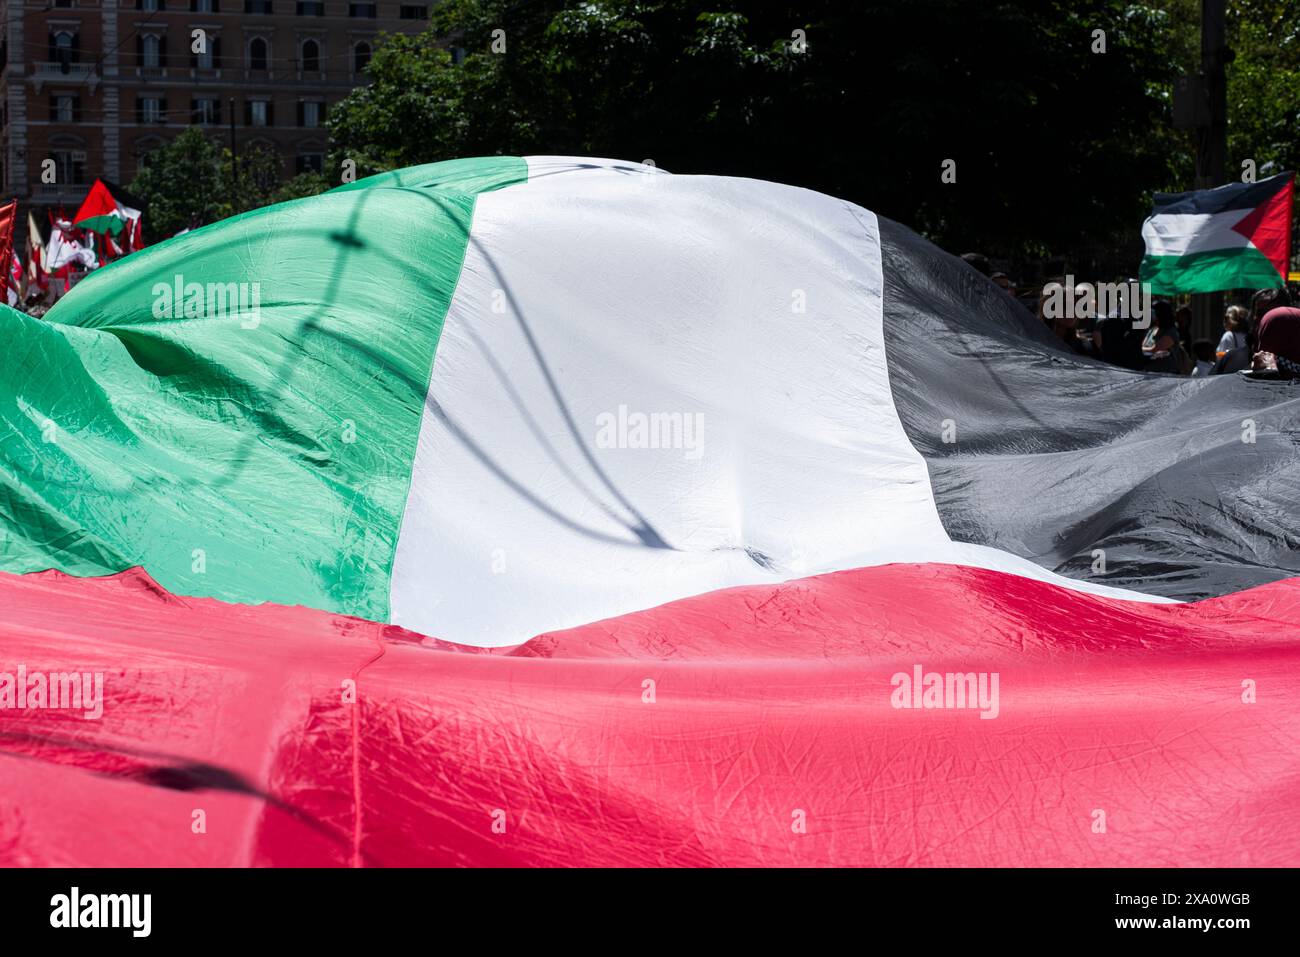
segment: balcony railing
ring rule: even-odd
[[[39,92],[41,85],[48,82],[69,83],[81,83],[89,80],[88,86],[92,92],[99,83],[99,76],[94,63],[36,62],[33,75]]]
[[[89,187],[90,183],[76,184],[43,184],[36,184],[36,195],[43,198],[57,198],[83,195]]]

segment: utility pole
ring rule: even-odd
[[[231,216],[238,213],[237,202],[237,152],[235,114],[235,101],[232,95],[229,99],[229,127],[231,162],[230,185]]]
[[[1229,57],[1226,45],[1225,0],[1201,0],[1201,69],[1206,123],[1197,130],[1196,189],[1203,189],[1224,185],[1227,179],[1227,127],[1226,64]],[[1193,336],[1214,338],[1218,333],[1224,310],[1224,294],[1220,292],[1193,295]]]

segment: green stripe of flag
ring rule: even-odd
[[[25,572],[54,568],[76,575],[102,575],[140,564],[170,592],[239,601],[299,604],[386,620],[388,585],[436,345],[464,260],[476,193],[527,179],[523,159],[497,157],[408,177],[377,177],[319,196],[257,210],[172,239],[93,272],[40,321],[0,306],[0,336],[7,354],[0,366],[0,571]]]
[[[1141,263],[1139,275],[1140,281],[1151,284],[1152,291],[1159,294],[1206,292],[1228,289],[1268,288],[1282,285],[1282,279],[1274,265],[1254,247],[1243,247],[1204,251],[1182,256],[1145,256]]]
[[[115,215],[105,215],[88,218],[79,222],[77,227],[96,233],[110,233],[115,236],[121,232],[125,225],[123,219]]]

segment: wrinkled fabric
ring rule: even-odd
[[[1005,550],[1064,576],[1185,600],[1215,596],[1300,574],[1300,382],[1248,381],[1235,374],[1198,378],[1134,372],[1069,353],[1028,311],[983,277],[902,226],[880,219],[884,280],[884,332],[895,408],[912,445],[925,457],[937,510],[951,539]],[[951,421],[954,441],[945,441],[943,422]]]
[[[1298,660],[1296,404],[1291,384],[1143,376],[1076,358],[990,283],[906,230],[832,198],[751,181],[675,176],[615,161],[528,158],[464,162],[406,171],[212,227],[231,244],[205,245],[204,230],[126,259],[90,278],[42,323],[0,307],[0,329],[15,344],[0,371],[0,570],[0,596],[0,863],[31,865],[1293,865],[1300,862]],[[149,295],[159,274],[224,264],[282,275],[251,338],[238,322],[152,316]],[[701,414],[709,444],[649,445],[619,433],[630,414]],[[79,674],[103,683],[95,709],[15,696],[18,677]],[[339,287],[321,288],[317,261],[328,261]],[[419,237],[398,250],[386,244],[395,231]]]
[[[718,592],[491,651],[459,647],[379,624],[298,608],[241,606],[169,595],[139,571],[104,579],[0,575],[0,669],[103,671],[103,718],[50,710],[0,711],[0,863],[7,865],[776,865],[1293,866],[1299,863],[1300,649],[1292,624],[1300,613],[1300,586],[1294,580],[1194,604],[1144,604],[1089,595],[992,571],[937,565],[895,565]],[[925,671],[999,673],[998,717],[971,709],[895,709],[894,675]]]
[[[0,571],[23,572],[56,569],[85,577],[140,566],[175,593],[213,596],[232,601],[297,603],[379,619],[387,617],[390,574],[434,352],[464,256],[476,194],[523,177],[523,162],[499,157],[418,169],[426,188],[359,181],[348,189],[254,210],[133,253],[85,277],[41,319],[0,305]]]

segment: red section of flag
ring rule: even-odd
[[[1188,605],[1153,605],[1092,596],[1001,573],[943,565],[892,565],[766,586],[729,589],[536,639],[512,651],[482,652],[422,638],[400,629],[299,608],[238,606],[170,595],[139,571],[102,579],[0,575],[0,672],[102,674],[102,716],[71,708],[9,708],[0,729],[0,865],[828,865],[1275,866],[1300,864],[1300,708],[1300,579]],[[973,707],[901,707],[897,678],[921,674],[999,675],[996,719]]]
[[[1278,271],[1283,283],[1288,276],[1291,250],[1291,229],[1294,186],[1294,173],[1283,181],[1280,189],[1270,199],[1258,206],[1233,227],[1234,231],[1248,238],[1255,247],[1266,256]]]
[[[97,217],[108,216],[116,213],[117,205],[115,200],[107,188],[101,180],[96,179],[91,188],[86,198],[72,220],[73,225],[78,226],[89,220]]]

